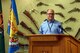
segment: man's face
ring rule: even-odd
[[[54,11],[50,9],[47,11],[47,14],[48,20],[53,20],[54,18]]]

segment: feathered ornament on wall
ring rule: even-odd
[[[55,6],[59,6],[60,8],[65,9],[63,5],[61,4],[55,4]]]
[[[72,2],[69,4],[80,3],[80,0],[76,0]]]
[[[42,2],[38,2],[40,3],[37,3],[37,7],[40,6],[49,6],[49,5]]]
[[[60,12],[59,13],[55,13],[55,14],[60,16],[64,18],[66,17]]]
[[[42,11],[40,12],[41,16],[42,14],[46,14],[48,12],[44,11]]]
[[[71,22],[76,22],[77,21],[76,18],[72,17],[71,17],[65,21],[64,22],[64,23]]]
[[[80,12],[80,9],[78,8],[74,8],[67,13],[77,12]]]

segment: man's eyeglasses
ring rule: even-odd
[[[47,15],[54,15],[54,13],[47,13]]]

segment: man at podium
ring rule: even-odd
[[[63,34],[63,30],[61,26],[61,23],[58,21],[54,19],[54,10],[53,9],[48,9],[47,12],[46,16],[47,14],[47,19],[45,19],[43,23],[41,25],[39,31],[40,34]]]

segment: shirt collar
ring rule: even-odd
[[[47,19],[47,22],[52,23],[56,20],[54,20],[48,21]]]

